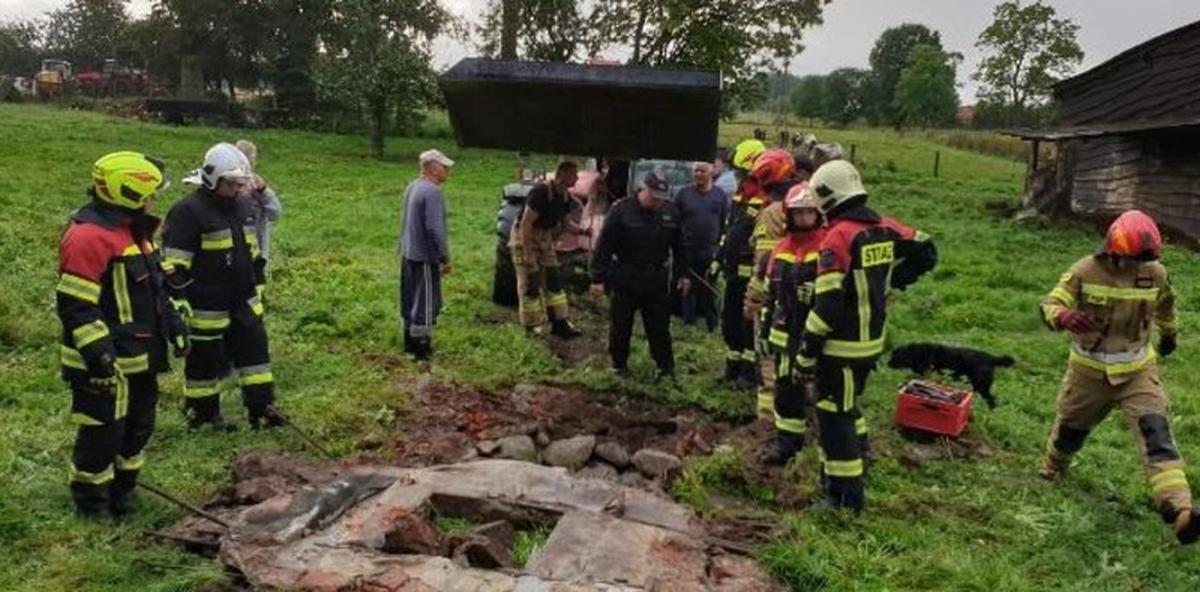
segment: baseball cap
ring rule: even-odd
[[[421,166],[431,162],[436,162],[448,167],[454,166],[455,162],[447,157],[440,151],[436,149],[430,149],[420,153],[419,160]]]
[[[649,190],[654,198],[660,200],[667,200],[670,196],[670,185],[660,171],[651,171],[645,175],[641,185]]]

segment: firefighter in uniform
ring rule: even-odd
[[[63,379],[69,383],[72,395],[71,421],[78,426],[73,453],[70,487],[78,512],[88,517],[120,516],[128,512],[138,472],[144,463],[143,450],[153,432],[158,394],[157,374],[168,370],[167,343],[173,343],[176,355],[182,355],[188,347],[187,327],[169,303],[163,286],[161,263],[152,239],[160,221],[147,213],[150,201],[165,185],[162,162],[128,151],[109,154],[93,164],[91,202],[74,213],[60,243],[60,276],[56,291],[56,309],[63,328],[60,350]]]
[[[807,318],[796,370],[804,376],[815,378],[824,481],[827,495],[834,506],[861,511],[865,504],[864,481],[864,455],[867,449],[867,427],[859,404],[866,380],[883,350],[887,323],[887,300],[891,289],[903,290],[936,265],[937,255],[932,241],[925,235],[878,214],[867,206],[867,193],[856,168],[847,161],[834,160],[819,167],[808,185],[828,226],[820,250],[813,306]]]
[[[1123,213],[1110,227],[1102,250],[1075,263],[1042,302],[1042,316],[1049,328],[1071,332],[1072,342],[1068,366],[1058,394],[1057,413],[1039,474],[1048,481],[1061,477],[1093,428],[1118,406],[1127,419],[1160,513],[1183,544],[1194,543],[1200,535],[1200,513],[1194,508],[1182,458],[1172,438],[1168,418],[1169,403],[1157,367],[1157,355],[1167,356],[1177,348],[1175,296],[1166,269],[1159,261],[1162,240],[1154,220],[1137,209]],[[1149,345],[1153,323],[1161,333],[1157,352]]]
[[[785,199],[786,234],[770,253],[765,264],[756,272],[756,278],[768,286],[763,308],[768,334],[768,346],[774,366],[773,418],[777,436],[775,448],[766,459],[769,464],[784,465],[805,445],[806,422],[808,406],[808,384],[797,377],[793,369],[811,302],[817,271],[818,252],[825,234],[816,202],[808,192],[806,182],[801,182],[790,189]]]
[[[163,232],[165,280],[172,299],[184,312],[191,330],[192,346],[185,360],[185,407],[191,429],[208,424],[220,432],[236,429],[220,415],[220,394],[226,379],[232,375],[240,386],[252,428],[280,426],[284,419],[273,409],[274,389],[262,299],[265,264],[255,238],[254,213],[246,200],[238,199],[239,190],[254,177],[246,157],[231,144],[221,143],[210,148],[199,171],[200,188],[171,207]]]
[[[659,379],[674,379],[674,361],[670,331],[670,277],[678,278],[676,287],[685,297],[690,289],[688,251],[678,210],[670,200],[670,186],[661,173],[654,171],[647,174],[635,196],[617,201],[607,216],[593,255],[591,295],[596,299],[602,297],[606,285],[611,287],[611,301],[609,345],[614,370],[620,377],[628,374],[629,349],[635,313],[640,310],[651,353],[658,367]]]
[[[574,161],[562,161],[557,167],[554,180],[548,183],[537,183],[529,192],[523,212],[510,237],[509,248],[512,255],[517,283],[519,316],[523,326],[531,333],[541,334],[547,315],[550,320],[552,335],[572,339],[582,334],[568,320],[568,298],[566,292],[565,272],[559,262],[554,246],[555,237],[560,234],[573,200],[567,193],[577,180],[578,166]]]
[[[745,293],[753,273],[754,252],[750,241],[757,214],[766,203],[759,185],[748,175],[756,159],[766,149],[760,140],[747,140],[738,144],[731,163],[739,180],[738,189],[734,195],[725,234],[718,248],[718,253],[713,265],[722,269],[726,285],[723,297],[721,323],[723,339],[727,347],[725,377],[727,381],[752,385],[758,382],[755,364],[753,325],[743,317]]]
[[[775,369],[772,356],[767,343],[769,325],[762,317],[763,305],[767,292],[766,274],[762,273],[772,252],[786,232],[787,218],[783,205],[786,195],[799,181],[795,176],[795,160],[788,151],[780,149],[771,149],[766,151],[755,160],[750,176],[763,191],[765,206],[756,214],[750,242],[753,255],[753,275],[747,285],[743,306],[744,318],[752,323],[759,382],[756,399],[756,406],[759,417],[769,421],[774,417],[773,395],[775,386]]]

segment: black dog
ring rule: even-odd
[[[898,347],[892,353],[888,366],[892,368],[910,368],[914,374],[924,375],[932,371],[944,371],[970,382],[974,390],[982,396],[990,408],[995,408],[996,401],[991,391],[996,367],[1012,367],[1016,361],[1010,356],[995,356],[981,351],[929,343],[914,343]]]

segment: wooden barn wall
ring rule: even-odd
[[[1142,209],[1153,215],[1163,226],[1194,239],[1200,239],[1200,140],[1195,132],[1176,132],[1128,136],[1115,136],[1082,140],[1076,143],[1074,173],[1071,194],[1071,211],[1091,216],[1109,216],[1131,208]]]
[[[1060,84],[1055,93],[1059,104],[1060,124],[1074,126],[1132,121],[1153,121],[1200,117],[1200,26],[1188,28],[1185,34],[1175,34],[1150,47],[1119,56],[1115,62]]]

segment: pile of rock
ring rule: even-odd
[[[467,458],[478,456],[501,459],[518,460],[565,468],[577,477],[607,480],[627,486],[656,491],[664,491],[682,470],[682,460],[673,454],[652,448],[643,448],[631,453],[625,445],[615,440],[602,440],[593,435],[581,435],[552,441],[544,431],[539,430],[533,435],[523,434],[479,442],[473,451],[468,452]]]

